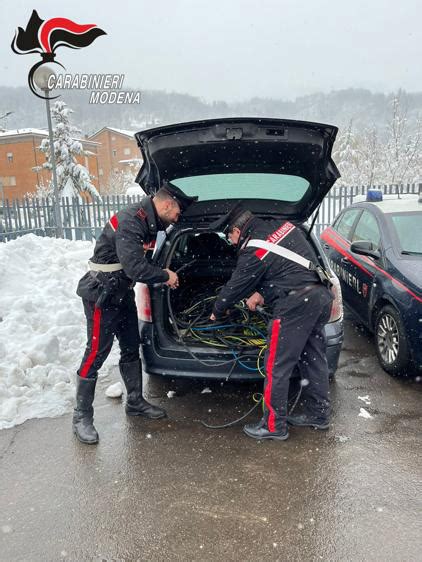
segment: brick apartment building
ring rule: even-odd
[[[45,155],[39,149],[42,139],[49,137],[46,131],[38,129],[19,129],[0,132],[0,199],[21,199],[29,192],[35,192],[37,184],[43,183],[47,185],[50,180],[51,173],[47,170],[36,172],[32,168],[42,165],[46,160]],[[91,175],[95,176],[93,183],[98,190],[99,185],[98,178],[98,163],[97,159],[98,143],[85,139],[80,139],[84,149],[94,153],[88,157],[83,155],[77,158],[78,162],[86,167]]]
[[[131,168],[135,175],[139,169],[141,160],[141,154],[134,137],[134,132],[110,127],[104,127],[86,139],[99,143],[98,152],[98,174],[100,190],[105,188],[108,184],[111,174],[125,171]]]

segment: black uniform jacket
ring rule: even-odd
[[[317,258],[312,247],[300,225],[287,221],[264,221],[254,217],[242,236],[246,238],[239,253],[237,265],[230,279],[222,289],[214,305],[213,311],[216,317],[222,317],[228,308],[257,291],[264,297],[265,304],[272,305],[276,313],[277,302],[288,294],[292,290],[298,290],[308,285],[320,283],[318,275],[302,266],[276,254],[256,247],[244,247],[249,239],[258,239],[268,241],[284,247],[317,264]]]
[[[149,244],[155,241],[158,230],[165,230],[156,212],[151,198],[145,197],[139,202],[131,205],[121,210],[110,218],[103,230],[95,245],[94,254],[90,261],[101,264],[121,263],[123,270],[111,273],[95,272],[89,272],[82,277],[78,284],[77,293],[81,297],[90,301],[96,301],[105,287],[113,287],[109,290],[112,304],[118,304],[130,290],[136,281],[148,284],[166,282],[169,278],[168,273],[160,268],[149,263],[145,256],[145,251]]]

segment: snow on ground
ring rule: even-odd
[[[16,240],[0,244],[0,262],[1,266],[0,289],[0,429],[12,427],[32,418],[59,416],[73,408],[75,372],[79,366],[86,343],[86,328],[81,299],[75,293],[78,280],[87,271],[87,261],[92,254],[93,246],[92,242],[44,238],[29,234]],[[115,345],[103,368],[104,373],[118,362],[118,346]]]
[[[360,417],[362,417],[366,419],[372,419],[373,417],[366,409],[361,407],[360,409],[360,413],[357,415]]]

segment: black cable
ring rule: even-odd
[[[201,424],[206,427],[210,429],[221,429],[233,426],[241,421],[251,414],[261,403],[263,399],[261,399],[245,414],[241,417],[231,422],[219,425],[215,425],[215,426],[207,424],[207,423],[201,420],[200,421]]]
[[[303,387],[301,383],[299,390],[292,406],[290,409],[290,411],[288,411],[287,416],[290,416],[293,412],[296,407],[302,392],[302,389]],[[302,378],[301,381],[302,382]]]
[[[232,359],[225,361],[216,363],[215,361],[211,360],[202,360],[197,357],[184,342],[177,325],[177,323],[172,310],[170,295],[170,287],[167,290],[167,303],[169,311],[170,316],[172,320],[174,328],[181,344],[189,354],[194,359],[204,366],[217,367],[232,363],[237,361],[236,359]]]
[[[207,428],[212,429],[222,429],[233,426],[245,419],[248,416],[262,403],[263,399],[263,395],[261,395],[261,399],[245,414],[239,418],[231,422],[228,422],[224,424],[218,425],[212,425],[208,424],[202,420],[200,420],[200,423]],[[293,412],[296,406],[301,395],[302,389],[302,385],[301,385],[293,404],[286,416],[290,416]]]
[[[225,380],[228,381],[233,372],[237,362],[242,357],[236,357],[230,360],[216,363],[214,360],[201,360],[194,354],[184,341],[182,335],[179,330],[178,323],[174,315],[171,300],[170,288],[167,288],[167,303],[171,320],[172,320],[174,329],[179,339],[179,341],[192,358],[204,366],[217,367],[231,363],[231,368]],[[208,424],[202,420],[199,421],[203,426],[209,429],[222,429],[231,427],[242,421],[247,417],[262,403],[263,397],[249,410],[243,416],[225,424],[215,425]],[[179,318],[179,323],[184,324],[189,330],[195,325],[206,312],[206,303],[204,299],[193,306],[203,305],[201,311],[189,322],[185,322]],[[257,307],[257,311],[260,315],[263,321],[268,321],[270,315],[261,307]],[[302,384],[293,404],[287,415],[291,415],[295,408],[300,398],[302,390]],[[177,271],[177,274],[189,266],[197,260],[195,259],[180,267]],[[252,326],[239,325],[239,327],[251,329],[261,335],[261,330]],[[217,335],[216,339],[229,346],[223,335]],[[247,311],[246,319],[243,315],[244,322],[249,320],[249,311],[242,308],[241,312]],[[213,324],[208,324],[204,326],[197,326],[197,328],[204,328]],[[238,349],[243,346],[238,344]],[[235,334],[236,338],[240,336]],[[230,346],[233,347],[233,341]]]

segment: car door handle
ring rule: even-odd
[[[346,257],[344,257],[340,260],[342,264],[348,264],[350,263],[348,258]]]
[[[330,250],[329,249],[331,248],[329,244],[326,243],[323,245],[324,249]]]

